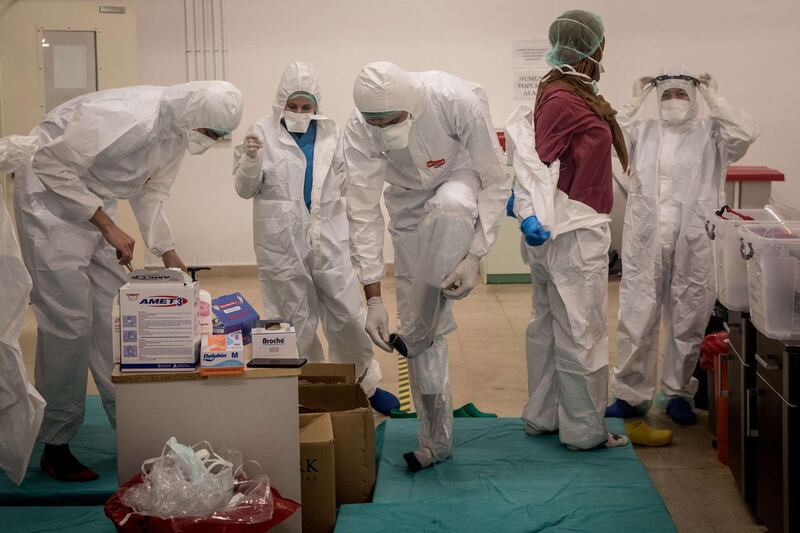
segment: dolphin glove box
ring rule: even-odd
[[[170,371],[194,371],[198,364],[200,345],[198,286],[185,273],[169,269],[153,271],[138,270],[128,274],[128,282],[119,289],[120,339],[120,370],[124,372]]]
[[[240,330],[226,335],[209,335],[203,336],[201,352],[201,374],[205,375],[222,374],[239,374],[245,372],[245,359],[242,335]]]

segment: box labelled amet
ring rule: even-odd
[[[128,274],[128,282],[119,289],[120,341],[120,370],[126,372],[164,370],[181,371],[194,371],[197,366],[200,346],[198,287],[186,273],[170,269],[153,271],[138,270]]]
[[[371,407],[359,384],[299,382],[299,400],[301,413],[330,413],[335,443],[336,505],[370,502],[376,479],[376,470],[374,421]]]
[[[299,414],[300,468],[302,512],[302,529],[304,533],[328,533],[334,529],[336,516],[335,463],[334,438],[331,417],[329,413]]]

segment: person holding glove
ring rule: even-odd
[[[597,91],[605,42],[604,28],[600,16],[574,9],[563,14],[550,25],[548,62],[553,68],[540,83],[533,109],[525,105],[513,113],[506,125],[506,136],[516,176],[514,211],[524,238],[523,259],[530,266],[533,289],[531,318],[526,333],[529,397],[522,415],[528,435],[558,434],[561,442],[571,449],[586,450],[627,445],[627,437],[608,432],[603,419],[607,398],[609,353],[605,309],[608,283],[609,215],[612,205],[611,150],[613,146],[625,166],[627,160],[622,133],[614,118],[615,112]]]
[[[115,391],[111,381],[112,365],[111,301],[125,280],[121,265],[130,263],[136,241],[114,223],[117,200],[128,199],[148,249],[168,267],[186,268],[175,250],[175,242],[164,208],[184,154],[201,154],[239,125],[242,111],[241,92],[225,81],[197,81],[169,87],[137,86],[94,92],[72,99],[51,110],[31,133],[41,145],[17,175],[15,186],[15,211],[22,255],[33,282],[31,299],[38,326],[35,383],[47,403],[39,438],[45,445],[40,466],[53,477],[65,481],[90,481],[99,477],[72,454],[68,445],[80,428],[84,414],[87,374],[91,370],[110,423],[115,426]]]
[[[411,387],[420,424],[418,449],[403,455],[410,470],[416,471],[448,458],[452,450],[452,411],[445,335],[455,329],[452,313],[452,301],[466,297],[478,283],[480,259],[488,253],[496,238],[511,187],[510,177],[506,175],[504,158],[490,118],[487,98],[480,85],[443,72],[406,72],[393,63],[381,62],[367,64],[355,79],[354,92],[355,109],[344,132],[343,147],[348,184],[347,203],[353,264],[365,291],[368,312],[366,329],[375,344],[387,351],[394,349],[409,359]],[[389,229],[395,252],[396,288],[401,323],[397,332],[390,332],[388,315],[381,299],[381,280],[384,275],[383,245],[384,223],[380,202],[383,194],[390,219]]]
[[[704,217],[724,204],[724,186],[727,167],[741,158],[758,136],[758,129],[752,117],[743,110],[732,106],[717,93],[717,82],[708,74],[697,76],[684,66],[664,68],[659,76],[641,78],[635,82],[632,101],[620,110],[618,120],[624,131],[631,162],[629,190],[625,216],[622,251],[623,274],[620,287],[619,346],[619,365],[614,369],[613,392],[616,398],[606,411],[607,416],[627,418],[641,416],[649,410],[656,388],[660,322],[663,314],[665,333],[661,389],[656,402],[679,425],[693,424],[697,418],[691,407],[698,383],[692,377],[700,352],[700,348],[716,297],[712,244],[704,232]],[[635,119],[639,108],[653,89],[657,95],[659,119]],[[699,110],[700,95],[708,106],[708,116],[701,116]]]
[[[346,186],[336,124],[319,111],[320,89],[316,69],[310,63],[292,62],[286,68],[279,83],[272,114],[258,121],[248,132],[242,144],[236,147],[234,158],[235,191],[244,199],[253,199],[253,234],[264,310],[270,318],[282,317],[291,321],[296,329],[298,348],[301,355],[315,362],[324,362],[323,348],[317,333],[320,320],[328,342],[330,360],[334,362],[354,364],[362,386],[373,408],[385,415],[401,405],[394,395],[378,387],[381,377],[380,366],[373,356],[373,345],[365,330],[366,315],[362,307],[357,279],[350,260],[348,232],[344,195]]]

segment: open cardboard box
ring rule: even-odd
[[[316,383],[342,383],[351,384],[356,383],[355,369],[355,365],[351,364],[329,363],[308,363],[302,366],[299,381],[304,381]]]
[[[316,383],[300,382],[299,389],[300,413],[330,413],[335,444],[336,505],[371,502],[376,477],[374,421],[371,407],[360,385],[353,383]]]
[[[334,435],[330,413],[317,413],[313,414],[300,414],[299,423],[302,519],[302,529],[304,533],[330,533],[334,529],[336,517],[335,466]]]

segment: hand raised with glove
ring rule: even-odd
[[[264,144],[263,140],[257,135],[253,134],[248,134],[245,138],[243,142],[243,147],[245,155],[250,158],[254,159],[259,157],[263,148]]]

